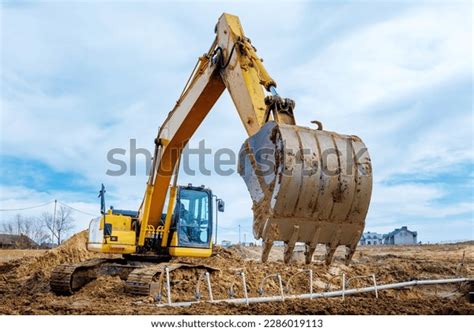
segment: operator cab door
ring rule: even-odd
[[[202,188],[187,186],[189,187],[180,187],[178,194],[175,215],[178,247],[207,249],[211,249],[212,229],[212,195],[210,191]]]

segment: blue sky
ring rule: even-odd
[[[174,104],[197,58],[208,49],[214,36],[213,29],[218,17],[224,11],[239,15],[247,35],[251,38],[271,75],[278,83],[280,93],[295,100],[297,124],[308,126],[313,119],[321,120],[327,130],[359,135],[369,148],[374,168],[374,191],[365,229],[384,233],[403,225],[418,231],[421,241],[474,239],[474,188],[472,26],[472,3],[445,3],[307,2],[226,2],[139,2],[26,3],[2,2],[1,18],[1,80],[0,209],[29,206],[56,199],[91,214],[99,212],[97,192],[102,181],[107,187],[108,203],[118,208],[137,209],[142,197],[146,178],[143,163],[135,176],[110,177],[105,174],[111,166],[105,157],[111,148],[128,148],[130,139],[135,138],[139,147],[151,149],[158,127]],[[244,182],[237,174],[224,178],[213,176],[181,176],[181,182],[207,185],[226,201],[226,212],[220,216],[222,238],[237,239],[237,224],[251,237],[251,203]],[[202,138],[210,148],[230,148],[237,152],[246,135],[229,96],[224,94],[189,144],[194,148]],[[75,212],[78,230],[86,227],[90,216]],[[32,216],[52,208],[47,207],[23,212]],[[0,212],[0,222],[14,216],[14,212]]]

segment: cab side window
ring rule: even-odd
[[[194,190],[183,188],[181,188],[179,195],[180,199],[177,205],[176,212],[178,216],[178,236],[179,246],[192,247],[207,247],[209,244],[211,236],[211,230],[212,222],[210,218],[210,201],[209,194],[205,191]]]

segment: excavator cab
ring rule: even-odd
[[[172,217],[171,234],[171,240],[168,247],[171,256],[182,256],[207,257],[211,255],[212,251],[213,211],[211,190],[203,187],[195,187],[190,184],[187,186],[179,186],[177,193],[175,207]]]

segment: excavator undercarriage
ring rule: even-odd
[[[197,271],[201,271],[214,272],[219,270],[204,264],[193,264],[181,262],[177,263],[165,262],[148,262],[128,260],[121,258],[110,259],[102,258],[88,260],[75,264],[63,264],[58,266],[53,270],[50,282],[50,287],[53,292],[59,295],[70,295],[79,290],[86,284],[96,279],[101,276],[117,276],[125,282],[125,291],[130,294],[155,297],[161,295],[163,284],[163,278],[166,272],[171,272],[177,269],[193,269]]]

